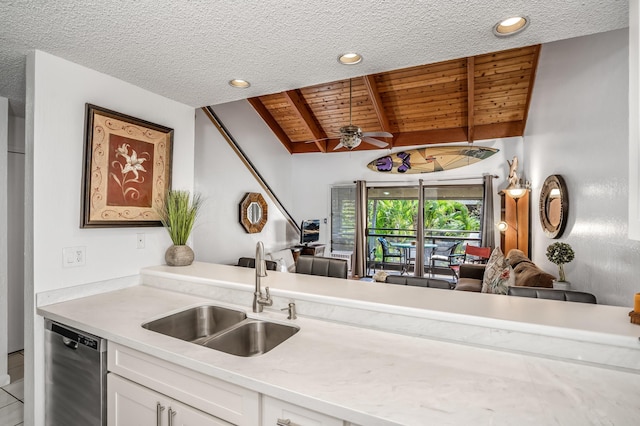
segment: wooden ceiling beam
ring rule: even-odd
[[[303,143],[299,142],[293,144],[293,149],[292,154],[315,153],[319,152],[317,148],[314,144],[308,143]],[[339,139],[331,139],[326,141],[322,141],[326,144],[326,153],[331,153],[333,149],[339,143]],[[340,152],[339,150],[335,152]]]
[[[467,119],[467,141],[471,144],[474,140],[474,123],[475,101],[474,90],[475,86],[474,82],[475,78],[475,62],[474,57],[468,57],[467,60]]]
[[[315,141],[315,145],[321,152],[326,153],[327,149],[326,141],[322,141],[319,139],[325,139],[327,134],[317,125],[306,103],[297,89],[284,92],[284,94],[292,108],[304,125],[312,135]]]
[[[406,132],[394,134],[395,147],[402,146],[423,145],[444,143],[467,142],[467,137],[468,127],[454,127],[456,128],[438,129],[422,131]],[[479,140],[510,137],[522,135],[523,125],[523,121],[516,121],[514,122],[508,122],[474,126],[475,141]]]
[[[365,87],[370,99],[375,113],[379,123],[382,131],[391,133],[391,128],[388,117],[384,109],[382,100],[376,84],[375,77],[372,75],[368,75],[363,77]],[[389,147],[393,147],[394,144],[392,140]]]
[[[264,121],[288,151],[291,155],[294,151],[293,144],[289,137],[286,133],[278,123],[273,117],[269,111],[260,100],[259,98],[256,97],[248,99],[249,102]]]

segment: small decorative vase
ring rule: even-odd
[[[171,245],[167,250],[165,254],[165,260],[168,266],[187,266],[193,263],[194,257],[194,252],[189,246],[185,245]]]
[[[553,283],[553,287],[554,289],[565,290],[570,290],[571,284],[570,282],[566,281],[554,281]]]

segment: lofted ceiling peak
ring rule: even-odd
[[[385,148],[502,138],[523,135],[537,67],[540,45],[531,46],[408,68],[326,83],[248,99],[251,104],[290,153],[331,152],[340,144],[341,128],[352,123],[364,132],[387,132],[393,134],[393,138],[377,138],[390,144]],[[381,149],[363,141],[355,150]],[[341,147],[338,152],[348,150]]]

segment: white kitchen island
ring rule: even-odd
[[[198,263],[184,268],[157,267],[141,270],[141,285],[60,302],[55,293],[39,295],[38,314],[106,338],[110,342],[257,393],[264,400],[272,398],[355,424],[452,425],[462,424],[573,425],[603,424],[634,425],[640,417],[640,326],[629,324],[626,308],[396,286],[273,272],[262,283],[270,286],[275,305],[259,315],[251,313],[253,269]],[[249,316],[298,325],[301,331],[266,354],[249,358],[233,356],[143,329],[140,324],[192,306],[210,303],[247,310]],[[300,317],[288,321],[284,312],[278,311],[293,299]]]

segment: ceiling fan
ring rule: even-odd
[[[344,147],[350,150],[352,150],[358,146],[363,142],[382,148],[386,147],[389,143],[373,138],[376,137],[390,138],[394,136],[388,132],[363,132],[359,126],[352,124],[352,82],[349,78],[349,87],[350,91],[349,100],[349,125],[344,126],[339,129],[340,135],[340,142],[334,149],[334,151]],[[330,139],[330,138],[319,139],[319,140]],[[317,140],[309,141],[310,142],[314,142]]]

